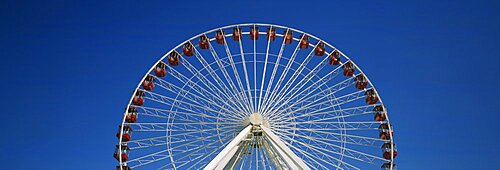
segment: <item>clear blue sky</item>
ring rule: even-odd
[[[317,36],[333,44],[353,59],[373,81],[390,112],[390,117],[394,125],[399,152],[397,162],[400,169],[497,169],[500,161],[500,110],[499,76],[500,70],[500,1],[438,1],[422,0],[410,2],[393,1],[373,2],[323,1],[303,1],[281,2],[251,1],[185,1],[181,2],[139,1],[81,1],[4,1],[0,2],[0,53],[1,97],[0,160],[3,169],[87,169],[111,169],[117,163],[112,156],[116,142],[115,132],[125,106],[138,81],[151,65],[168,50],[188,38],[203,31],[225,25],[250,22],[272,23],[297,28]]]

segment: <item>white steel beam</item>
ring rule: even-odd
[[[283,141],[268,128],[264,126],[261,126],[262,130],[263,130],[265,135],[269,137],[271,145],[277,150],[279,156],[282,157],[286,164],[293,170],[310,170],[310,168],[304,163],[302,159],[295,154],[291,149],[287,147]]]
[[[234,155],[240,146],[241,141],[247,137],[247,136],[250,132],[252,128],[252,125],[249,125],[239,133],[222,151],[203,169],[206,170],[220,170],[224,168]]]

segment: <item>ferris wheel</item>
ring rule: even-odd
[[[178,45],[163,56],[153,65],[140,81],[127,106],[117,133],[118,143],[115,150],[114,156],[118,161],[116,168],[122,170],[139,169],[309,169],[395,169],[394,157],[398,154],[393,139],[394,133],[385,108],[377,91],[368,78],[355,63],[338,49],[326,42],[308,33],[292,28],[270,24],[250,23],[226,26],[208,31],[195,36]]]

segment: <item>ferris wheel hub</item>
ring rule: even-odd
[[[250,124],[256,126],[262,126],[260,125],[264,126],[269,127],[269,122],[259,113],[255,113],[251,114],[248,118],[248,124]]]

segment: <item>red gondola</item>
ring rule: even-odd
[[[330,65],[338,65],[340,62],[340,53],[336,50],[334,50],[330,55],[330,62],[329,60]]]
[[[132,101],[133,104],[139,106],[143,105],[144,103],[144,101],[142,97],[144,96],[144,91],[138,90],[135,95]]]
[[[396,167],[396,164],[389,162],[384,163],[381,167],[382,169],[383,170],[391,170],[391,164],[393,169]]]
[[[136,122],[138,118],[137,113],[137,108],[133,106],[129,106],[126,117],[126,119],[125,119],[127,123],[134,123]]]
[[[384,143],[381,148],[382,148],[383,153],[383,157],[388,160],[392,159],[391,158],[391,157],[395,158],[397,155],[397,149],[395,147],[395,143],[394,145],[393,143],[391,148],[391,143]],[[392,153],[393,156],[391,156],[391,151]]]
[[[373,110],[374,112],[374,120],[377,121],[385,121],[386,119],[386,115],[384,111],[384,109],[382,105],[377,105],[379,106],[375,106]]]
[[[177,66],[179,63],[180,54],[176,51],[173,51],[173,52],[169,54],[168,61],[169,65],[173,66]]]
[[[159,62],[156,66],[154,70],[156,76],[158,77],[162,77],[166,76],[166,64],[162,62]]]
[[[201,37],[200,35],[199,46],[201,49],[208,49],[209,47],[209,40],[207,36],[206,35],[202,35]]]
[[[285,44],[291,44],[293,40],[292,31],[290,30],[286,30],[284,34]]]
[[[392,130],[392,125],[391,125],[387,123],[385,123],[381,124],[378,128],[379,132],[379,138],[382,139],[386,140],[390,140],[391,136],[393,136],[394,132]],[[390,130],[390,134],[389,132]]]
[[[325,53],[325,44],[323,42],[319,42],[315,48],[315,55],[318,56],[323,56]]]
[[[122,138],[122,142],[126,142],[130,141],[131,137],[132,128],[131,127],[127,125],[123,126],[123,131],[124,132],[120,133],[122,125],[121,127],[121,125],[120,124],[118,131],[116,135],[117,138],[120,139],[120,135],[121,133]]]
[[[350,62],[345,63],[343,68],[343,72],[344,76],[353,76],[354,72],[355,74],[355,69],[353,64],[349,61]]]
[[[276,38],[276,29],[274,28],[268,28],[267,31],[267,40],[270,41],[274,41]]]
[[[303,35],[303,36],[300,42],[300,49],[307,49],[309,46],[308,36],[307,35]]]
[[[186,42],[188,43],[185,43],[183,48],[183,52],[185,56],[193,56],[194,53],[193,46],[190,42]]]
[[[121,166],[116,166],[116,170],[133,170],[131,168],[126,165],[119,165]]]
[[[154,89],[154,77],[150,75],[146,76],[146,77],[142,83],[142,86],[144,89],[149,91]]]
[[[224,36],[224,32],[222,31],[217,31],[216,34],[216,43],[219,44],[224,44],[225,37]]]
[[[119,161],[121,155],[122,162],[126,162],[128,159],[127,151],[130,150],[128,146],[126,144],[122,144],[121,149],[121,154],[120,156],[119,146],[120,145],[116,145],[116,147],[113,157]]]
[[[378,97],[374,90],[372,89],[370,89],[366,91],[367,98],[366,99],[366,103],[369,104],[373,104],[377,103],[378,99]]]
[[[233,40],[235,41],[239,41],[241,39],[242,33],[240,28],[239,27],[235,27],[234,29],[233,27]]]
[[[365,89],[368,84],[368,81],[367,81],[365,76],[362,74],[360,74],[356,76],[356,88],[360,90],[361,90]]]
[[[138,90],[137,91],[132,101],[133,104],[139,106],[143,105],[144,103],[144,101],[142,97],[144,96],[144,91]]]
[[[259,35],[258,27],[256,27],[255,25],[251,27],[250,30],[250,39],[253,40],[257,40]]]

